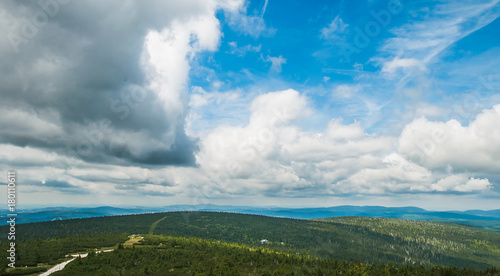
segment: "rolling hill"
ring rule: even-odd
[[[342,206],[315,208],[291,208],[269,207],[231,206],[224,206],[206,204],[202,205],[177,205],[158,207],[143,207],[139,206],[131,207],[124,207],[120,208],[107,206],[93,207],[55,207],[20,210],[18,214],[18,223],[23,223],[83,218],[122,215],[163,212],[170,211],[199,211],[230,212],[288,218],[303,219],[310,219],[331,217],[354,216],[379,217],[434,221],[451,222],[494,230],[500,231],[500,210],[492,210],[486,211],[480,210],[458,211],[430,211],[415,207],[394,207],[372,206]],[[5,213],[0,219],[0,226],[9,221]]]
[[[168,212],[161,213],[90,218],[23,224],[17,226],[18,238],[23,240],[18,246],[33,254],[34,250],[45,250],[43,246],[32,246],[35,239],[77,239],[74,243],[85,249],[85,242],[78,242],[78,237],[98,236],[105,234],[111,235],[140,234],[164,235],[179,237],[205,239],[254,247],[256,246],[289,254],[309,255],[323,259],[343,260],[351,262],[358,261],[368,264],[382,264],[393,263],[398,265],[453,266],[464,268],[485,269],[500,265],[500,232],[450,223],[381,218],[350,217],[315,220],[292,219],[233,213],[201,212]],[[6,250],[1,250],[0,257],[5,261]],[[116,244],[116,238],[112,236],[106,239]],[[67,250],[59,249],[61,255],[67,254]],[[1,231],[7,231],[6,226],[0,226]],[[112,245],[101,241],[100,246]],[[20,250],[19,255],[29,254]]]

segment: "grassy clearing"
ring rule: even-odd
[[[123,247],[133,247],[135,243],[136,244],[140,244],[138,243],[143,240],[143,237],[139,235],[133,235],[128,237],[131,238],[123,243]]]

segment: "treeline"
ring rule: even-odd
[[[436,266],[431,267],[407,265],[401,266],[396,266],[392,264],[366,264],[358,261],[352,262],[323,259],[307,255],[288,254],[265,248],[254,248],[242,245],[192,238],[185,238],[147,235],[143,243],[133,248],[121,248],[110,253],[102,254],[91,254],[86,258],[78,259],[67,265],[65,269],[53,275],[61,275],[232,275],[355,275],[500,275],[500,270],[494,269],[483,271]]]

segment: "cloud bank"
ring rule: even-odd
[[[238,0],[212,1],[106,1],[54,1],[42,2],[1,1],[0,25],[7,35],[0,38],[0,88],[2,99],[0,103],[0,168],[3,172],[13,168],[20,172],[22,193],[33,200],[47,194],[47,200],[93,197],[94,201],[134,197],[155,198],[166,205],[175,198],[194,199],[198,204],[203,199],[246,198],[300,198],[419,195],[494,195],[500,178],[500,105],[484,108],[468,123],[447,119],[435,120],[444,112],[442,108],[429,104],[415,104],[396,131],[374,132],[363,122],[347,119],[331,110],[323,109],[306,85],[294,85],[274,80],[296,66],[294,57],[269,51],[265,45],[251,40],[274,35],[278,31],[265,22],[264,15],[269,4],[266,0],[259,14],[248,14],[248,2]],[[443,6],[445,30],[423,32],[427,27],[409,23],[393,30],[396,36],[379,45],[388,53],[384,59],[370,59],[379,66],[379,76],[394,78],[402,76],[428,74],[431,61],[439,52],[428,51],[435,46],[441,51],[463,35],[491,22],[487,4],[474,6],[466,17],[483,19],[472,27],[463,22],[452,22]],[[224,89],[228,81],[216,79],[211,85],[213,92],[189,78],[201,55],[218,51],[221,44],[229,46],[228,54],[240,60],[250,59],[248,52],[261,53],[257,63],[267,62],[264,71],[278,89],[262,84],[257,88],[243,85],[235,89]],[[375,88],[361,77],[351,84],[340,83],[334,78],[325,78],[324,85],[331,84],[326,93],[332,101],[363,100],[363,111],[376,123],[386,102],[382,105],[367,98],[365,92]],[[315,34],[322,40],[340,40],[349,26],[338,16]],[[231,39],[224,41],[223,24],[250,40],[241,43]],[[238,74],[259,80],[250,70],[242,69]],[[423,44],[416,44],[414,37],[421,39]],[[326,118],[325,123],[318,123],[317,118]]]

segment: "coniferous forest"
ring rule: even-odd
[[[500,232],[456,224],[396,219],[356,217],[347,217],[311,220],[290,219],[230,213],[196,212],[169,212],[162,213],[92,218],[23,224],[17,225],[16,250],[17,254],[16,269],[7,269],[6,251],[8,244],[4,241],[1,245],[2,275],[30,274],[43,271],[56,264],[73,258],[67,254],[89,253],[88,257],[76,259],[55,275],[293,275],[500,275]],[[94,254],[102,249],[115,250],[111,252]]]

